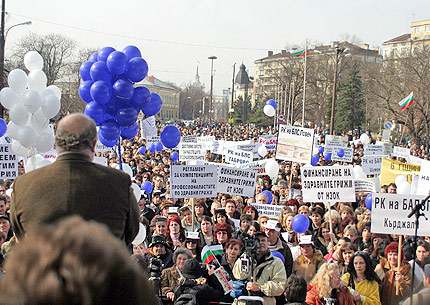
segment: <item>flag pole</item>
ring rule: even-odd
[[[305,52],[304,69],[304,75],[303,92],[303,97],[302,114],[302,128],[304,128],[305,120],[305,107],[306,89],[306,79],[307,61],[307,40],[306,38],[305,47]]]

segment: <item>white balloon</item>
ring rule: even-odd
[[[37,164],[43,161],[44,159],[44,157],[39,154],[36,154],[28,159],[25,166],[26,172],[29,172],[33,170],[37,169]]]
[[[46,88],[47,84],[47,76],[42,70],[38,69],[31,71],[28,75],[28,85],[29,89],[31,89],[35,90],[39,92],[44,90]]]
[[[39,109],[37,112],[31,115],[29,121],[29,125],[38,133],[40,133],[49,126],[49,120],[45,118],[45,117],[41,110]]]
[[[409,195],[411,190],[411,186],[407,181],[403,181],[399,185],[395,185],[397,186],[397,194],[408,195]]]
[[[402,182],[407,181],[406,177],[403,175],[399,175],[395,178],[395,182],[396,186],[400,185]]]
[[[47,159],[46,159],[42,160],[43,161],[37,163],[36,165],[36,169],[44,167],[52,164],[52,162]]]
[[[30,154],[30,149],[28,149],[21,145],[21,143],[17,140],[13,140],[12,143],[12,150],[18,155],[26,157],[27,156]]]
[[[14,139],[18,139],[18,135],[19,133],[20,127],[15,124],[11,121],[10,121],[7,126],[7,131],[11,137],[12,136]]]
[[[141,190],[139,186],[137,184],[133,183],[132,182],[131,186],[133,190],[133,193],[136,199],[136,201],[139,201],[141,197]]]
[[[24,57],[24,64],[26,68],[30,71],[32,71],[38,69],[42,69],[43,67],[44,62],[42,56],[36,51],[30,51],[26,53]]]
[[[262,145],[258,147],[258,155],[263,158],[267,155],[268,152],[267,149],[265,145]]]
[[[132,243],[134,245],[138,245],[142,243],[145,240],[146,236],[146,230],[145,226],[141,223],[139,223],[139,229],[138,233]]]
[[[273,106],[269,105],[265,105],[263,109],[264,112],[267,116],[272,117],[274,116],[276,112]]]
[[[55,95],[55,93],[52,89],[48,88],[46,88],[40,92],[40,95],[42,99],[49,95]]]
[[[276,177],[278,174],[279,170],[279,166],[278,162],[274,159],[272,158],[267,161],[265,165],[265,170],[268,175],[272,178]]]
[[[8,83],[10,88],[15,91],[15,93],[19,94],[23,92],[26,88],[28,83],[27,76],[27,75],[23,70],[19,69],[14,69],[9,73],[8,78]]]
[[[18,139],[19,141],[24,147],[29,148],[30,148],[36,144],[37,136],[36,132],[30,127],[28,126],[24,126],[22,127],[21,127],[18,133]]]
[[[26,90],[25,94],[24,92],[22,103],[26,108],[28,112],[33,113],[34,113],[40,108],[42,101],[41,97],[37,91],[33,90]]]
[[[20,99],[18,95],[15,92],[15,91],[8,87],[4,88],[0,91],[0,101],[4,108],[8,109],[9,110],[14,104],[18,103]]]
[[[46,88],[49,89],[53,91],[56,96],[57,96],[60,101],[61,99],[61,91],[58,87],[54,85],[51,85]]]
[[[52,149],[55,143],[55,137],[50,133],[41,133],[37,139],[36,144],[36,149],[40,152],[42,153],[47,152]]]
[[[133,178],[133,172],[131,168],[128,164],[124,163],[122,163],[122,171],[123,171],[128,174],[129,174],[130,177]],[[113,163],[112,165],[111,163],[111,167],[112,167],[116,169],[120,170],[120,168],[119,164],[115,163]],[[140,198],[140,192],[139,194],[139,200]]]
[[[371,143],[370,142],[369,136],[365,133],[363,133],[360,137],[360,141],[363,145]]]
[[[361,166],[357,165],[356,164],[353,168],[353,173],[354,179],[367,178],[366,174],[363,171]]]
[[[47,95],[42,101],[41,109],[44,115],[47,119],[51,119],[57,115],[61,107],[61,104],[59,98],[55,95]]]
[[[16,125],[21,126],[25,125],[27,123],[29,116],[29,114],[26,108],[23,104],[19,103],[14,105],[13,105],[10,110],[9,115],[10,118]]]

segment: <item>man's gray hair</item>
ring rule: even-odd
[[[177,257],[181,254],[183,254],[187,256],[187,259],[192,258],[193,256],[190,250],[186,248],[180,247],[179,247],[174,251],[173,258],[173,262],[176,264]]]
[[[74,118],[82,124],[79,129],[79,132],[72,132],[70,126],[74,122],[69,122],[71,118],[66,121],[60,121],[57,128],[56,133],[56,146],[61,149],[65,151],[73,151],[92,150],[94,141],[96,140],[97,136],[96,124],[91,118],[83,114],[73,114]]]

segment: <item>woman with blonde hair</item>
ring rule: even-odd
[[[336,304],[349,305],[353,305],[354,303],[352,296],[345,284],[341,280],[339,268],[336,263],[328,263],[321,266],[313,279],[310,283],[311,289],[307,292],[306,299],[306,303],[310,305]]]
[[[284,206],[281,210],[278,220],[282,227],[282,231],[286,231],[286,221],[288,214],[292,212],[291,208],[287,206]]]

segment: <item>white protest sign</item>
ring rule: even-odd
[[[365,179],[356,179],[355,181],[354,179],[355,191],[358,192],[376,192],[375,183],[372,181]]]
[[[171,188],[170,194],[172,198],[208,198],[217,196],[217,165],[171,165],[171,174],[170,178]]]
[[[417,194],[420,195],[428,195],[430,191],[430,161],[424,160],[423,160],[421,164],[421,166],[419,174],[419,178],[417,186]]]
[[[376,155],[377,156],[383,156],[384,154],[384,147],[383,145],[379,145],[367,144],[364,148],[364,156]]]
[[[57,156],[57,151],[55,150],[50,150],[50,151],[43,153],[40,154],[46,159],[52,162],[56,161],[58,154]]]
[[[382,129],[382,142],[388,142],[386,143],[390,142],[391,130],[384,129],[383,131]]]
[[[259,144],[255,143],[251,143],[253,144],[240,144],[236,146],[236,149],[245,151],[252,152],[253,156],[253,158],[258,158],[258,148]]]
[[[353,157],[353,148],[343,147],[338,147],[337,150],[336,148],[332,154],[331,159],[334,161],[347,162],[352,163]],[[339,149],[341,149],[345,152],[344,153],[343,157],[339,157],[338,154],[337,155]]]
[[[383,156],[372,156],[374,155],[366,156],[366,155],[362,157],[362,166],[363,172],[367,175],[376,175],[381,174],[381,170],[382,160]]]
[[[268,159],[262,159],[264,160],[253,161],[251,162],[238,165],[237,166],[238,168],[245,169],[250,169],[255,171],[258,175],[262,175],[266,174],[265,167],[266,162],[267,164]]]
[[[182,161],[203,161],[205,160],[206,148],[204,143],[181,143],[179,146],[179,160]]]
[[[0,147],[0,178],[3,179],[16,179],[18,176],[18,160],[16,154],[13,152],[11,144],[1,144]]]
[[[300,189],[290,188],[289,190],[288,199],[294,199],[298,196],[302,196],[302,191]]]
[[[150,145],[154,144],[154,145],[159,142],[161,142],[160,136],[156,136],[156,135],[154,136],[148,136],[146,139],[146,145],[147,149],[148,149]]]
[[[95,152],[108,152],[112,150],[114,149],[112,147],[108,147],[103,144],[98,140],[97,141],[95,149]]]
[[[156,126],[155,117],[153,116],[151,116],[141,121],[141,137],[147,139],[153,136],[157,136],[157,130]]]
[[[279,125],[279,131],[278,140],[276,154],[276,159],[283,160],[287,160],[295,162],[304,163],[310,163],[312,155],[313,143],[314,130],[313,129],[291,126]]]
[[[197,143],[197,135],[191,135],[187,136],[181,136],[181,142],[179,143]]]
[[[348,137],[344,136],[328,135],[326,135],[325,138],[325,145],[327,146],[330,142],[337,146],[346,147],[348,144]]]
[[[274,151],[276,150],[277,142],[278,138],[274,135],[263,135],[259,137],[259,143],[264,144],[266,147],[268,151]]]
[[[215,270],[214,274],[223,288],[225,294],[229,293],[233,288],[233,282],[232,280],[225,269],[221,267],[220,267]]]
[[[382,193],[372,193],[372,206],[371,229],[372,233],[405,235],[413,236],[415,229],[415,217],[407,218],[408,215],[416,205],[427,196],[421,195],[405,195]],[[430,220],[426,220],[425,218],[420,218],[420,225],[418,229],[418,236],[430,236]],[[424,205],[423,209],[420,211],[429,216],[430,208],[430,202],[428,199]]]
[[[215,136],[201,136],[197,138],[197,143],[203,144],[205,145],[205,149],[211,151],[213,150],[213,143],[215,140]]]
[[[271,219],[279,220],[278,219],[279,217],[283,207],[282,205],[261,204],[254,203],[251,203],[249,204],[253,206],[257,209],[259,216],[263,216],[261,215],[267,216]]]
[[[393,151],[393,156],[402,158],[407,159],[410,155],[410,148],[406,148],[397,146],[394,146]]]
[[[251,152],[229,148],[227,148],[225,152],[225,161],[226,163],[235,164],[242,164],[251,162],[253,159],[253,153]]]
[[[223,154],[223,148],[224,140],[214,140],[212,144],[212,148],[211,152],[215,154]]]
[[[321,166],[315,167],[305,166],[301,168],[303,202],[355,202],[355,192],[352,166]]]
[[[241,169],[219,165],[218,168],[218,181],[217,192],[222,193],[231,194],[243,196],[252,197],[254,196],[256,180],[256,174],[254,171],[250,170]]]
[[[407,162],[409,164],[418,165],[422,165],[421,164],[423,160],[423,159],[420,158],[415,156],[410,155],[409,157],[408,155]]]
[[[94,157],[93,162],[94,163],[99,164],[105,166],[107,166],[107,158],[103,157]]]

